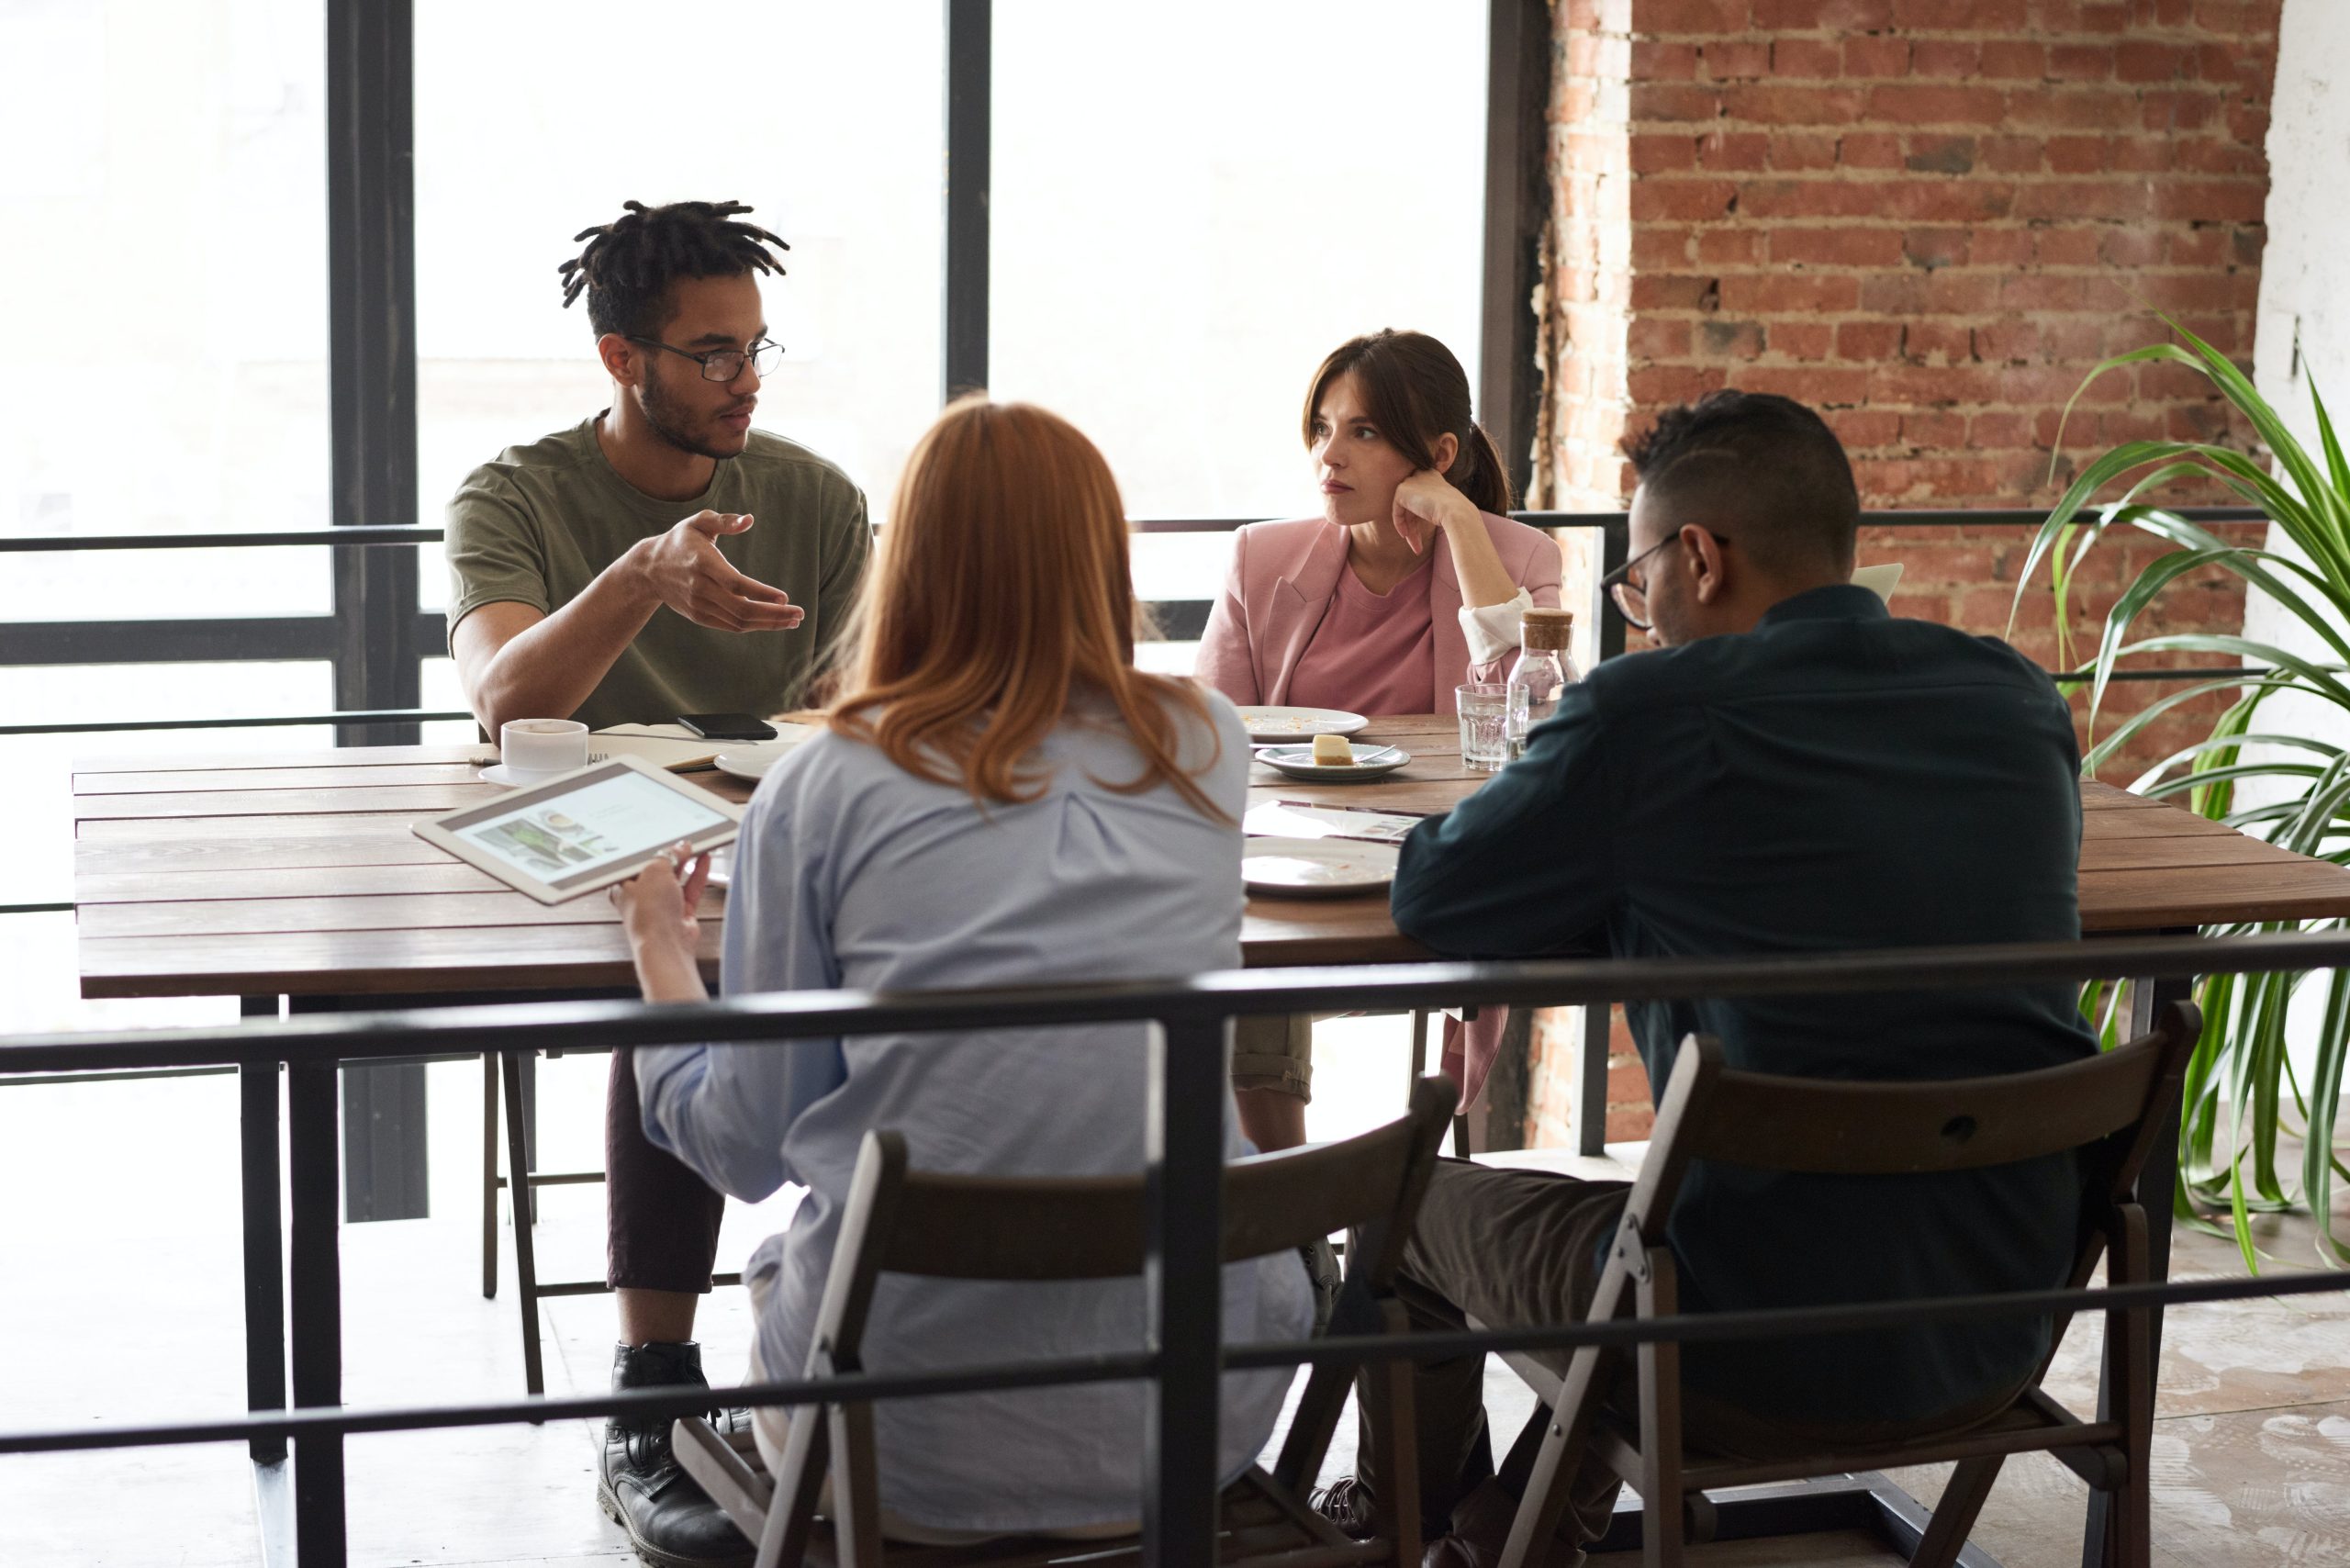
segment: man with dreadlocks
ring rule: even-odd
[[[565,308],[584,293],[599,356],[613,385],[610,407],[571,428],[505,452],[470,475],[447,510],[450,644],[475,714],[490,734],[509,718],[573,716],[596,728],[705,712],[774,713],[793,707],[828,660],[871,552],[865,496],[838,467],[796,443],[750,427],[759,386],[783,351],[768,339],[757,274],[781,272],[778,237],[741,219],[744,204],[686,201],[652,208],[631,201],[619,219],[581,232],[586,249],[561,266]],[[628,1053],[614,1053],[607,1106],[608,1276],[620,1306],[614,1387],[704,1383],[692,1327],[699,1296],[710,1289],[723,1199],[685,1166],[646,1141]],[[753,1548],[674,1462],[667,1422],[607,1424],[599,1496],[646,1559],[671,1568],[750,1561]]]

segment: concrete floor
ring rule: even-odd
[[[242,1406],[233,1080],[206,1079],[0,1090],[0,1427],[13,1428],[214,1415]],[[2183,1310],[2172,1316],[2165,1347],[2155,1512],[2156,1561],[2242,1568],[2350,1562],[2350,1298],[2331,1295]],[[510,1287],[494,1303],[478,1295],[478,1069],[454,1063],[433,1070],[434,1218],[345,1228],[346,1397],[358,1406],[520,1395],[520,1350]],[[364,1565],[624,1564],[635,1562],[593,1501],[594,1435],[586,1422],[352,1439],[348,1450],[352,1561]],[[248,1465],[241,1450],[218,1446],[0,1460],[10,1504],[0,1563],[241,1565],[258,1562]],[[2009,1568],[2075,1564],[2085,1490],[2053,1462],[2011,1461],[1986,1506],[1975,1540]],[[1362,1020],[1325,1045],[1316,1137],[1366,1125],[1391,1105],[1404,1066],[1387,1020]],[[548,1381],[555,1393],[604,1388],[614,1327],[608,1297],[547,1303]],[[593,1166],[601,1061],[555,1063],[542,1076],[544,1159],[554,1169]],[[600,1269],[600,1189],[550,1190],[539,1235],[545,1277],[578,1277]],[[1817,1537],[1700,1548],[1699,1564],[1878,1563],[1895,1559],[1866,1538]],[[699,1328],[715,1376],[738,1376],[750,1335],[741,1292],[712,1295]],[[2094,1397],[2095,1335],[2085,1325],[2061,1354],[2051,1390],[2082,1408]],[[2240,1275],[2232,1243],[2181,1233],[2177,1274]],[[730,1212],[722,1268],[785,1220],[788,1203]],[[2312,1262],[2306,1220],[2264,1225],[2264,1242],[2278,1267]],[[1511,1433],[1531,1401],[1498,1367],[1490,1381],[1495,1425]],[[1921,1497],[1939,1489],[1939,1473],[1904,1478]],[[1347,1467],[1348,1422],[1331,1469]]]

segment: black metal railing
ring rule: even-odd
[[[0,622],[0,666],[214,660],[336,659],[346,630],[335,615],[278,618],[166,619],[127,622]],[[314,546],[342,552],[371,547],[408,547],[442,542],[443,530],[427,526],[342,527],[319,529],[182,533],[0,536],[0,554]],[[427,713],[413,710],[375,710],[331,714],[213,721],[167,720],[0,726],[0,735],[333,722],[344,726],[471,717],[466,712]],[[1890,528],[2036,527],[2046,515],[2031,509],[1975,510],[1898,509],[1864,513],[1863,526]],[[1622,564],[1628,546],[1628,516],[1623,512],[1519,511],[1516,520],[1547,529],[1595,531],[1600,539],[1594,579]],[[1211,608],[1208,600],[1147,600],[1170,641],[1194,640]],[[1228,532],[1256,519],[1137,519],[1133,527],[1145,535]],[[1623,629],[1594,588],[1589,612],[1602,659],[1624,651]],[[2180,515],[2205,524],[2264,521],[2263,510],[2248,507],[2179,508]],[[2175,680],[2244,673],[2232,667],[2210,670],[2157,668],[2121,672],[2117,679]],[[444,645],[446,622],[439,612],[418,611],[411,631],[416,647]],[[2051,672],[2059,680],[2084,678],[2087,671]]]
[[[1148,1562],[1204,1565],[1214,1561],[1219,1367],[1283,1367],[1328,1356],[1449,1357],[1475,1350],[1814,1333],[2014,1313],[2165,1305],[2350,1289],[2350,1275],[2322,1273],[1674,1317],[1637,1325],[1561,1325],[1414,1338],[1401,1345],[1335,1341],[1224,1346],[1220,1305],[1225,1021],[1237,1014],[1505,1003],[1515,1006],[1946,989],[2060,980],[2132,980],[2150,1014],[2158,991],[2199,975],[2333,969],[2350,962],[2350,935],[2321,933],[2215,939],[2165,937],[1715,960],[1628,959],[1217,972],[1179,980],[895,995],[866,992],[767,993],[690,1005],[609,1002],[543,1003],[258,1022],[239,1027],[23,1036],[0,1042],[0,1070],[10,1074],[233,1066],[270,1088],[285,1069],[295,1206],[290,1260],[294,1411],[196,1421],[0,1432],[0,1454],[231,1440],[292,1441],[294,1540],[305,1568],[345,1560],[344,1438],[348,1433],[511,1423],[600,1415],[680,1416],[706,1406],[708,1393],[675,1392],[369,1410],[342,1409],[339,1238],[333,1217],[335,1075],[341,1063],[402,1057],[721,1041],[751,1046],[882,1033],[936,1033],[1152,1021],[1145,1344],[1137,1352],[829,1380],[778,1380],[728,1396],[758,1406],[852,1395],[878,1399],[1121,1379],[1147,1382],[1144,1490]],[[2152,1219],[2168,1220],[2171,1138],[2158,1138],[2143,1195]]]

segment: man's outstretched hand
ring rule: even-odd
[[[754,516],[704,510],[679,521],[662,535],[639,544],[642,577],[663,603],[696,624],[733,632],[787,630],[800,626],[806,613],[783,591],[737,571],[721,554],[715,543],[717,536],[745,532],[754,525]]]

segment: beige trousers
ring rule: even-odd
[[[1236,1017],[1231,1076],[1235,1090],[1274,1089],[1310,1103],[1312,1073],[1312,1025],[1319,1018],[1340,1017],[1342,1014],[1248,1015]]]

